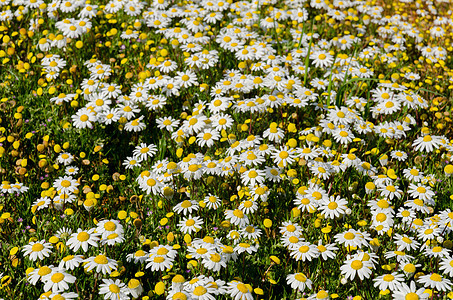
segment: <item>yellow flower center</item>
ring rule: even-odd
[[[165,259],[165,258],[160,256],[155,256],[153,260],[155,263],[163,263]]]
[[[412,244],[412,240],[406,237],[403,237],[402,240],[403,241],[408,244]]]
[[[338,206],[339,205],[335,202],[331,202],[328,204],[328,208],[331,210],[335,210]]]
[[[107,264],[108,262],[108,260],[106,256],[102,255],[99,255],[95,257],[94,262],[98,264]]]
[[[211,254],[211,261],[216,262],[216,263],[221,261],[221,256],[219,254],[215,253],[216,254]]]
[[[405,300],[418,300],[420,299],[418,295],[416,293],[410,292],[412,293],[408,293],[405,297]]]
[[[442,277],[438,274],[437,273],[433,273],[430,277],[430,279],[437,282],[441,282],[442,281]]]
[[[345,239],[347,240],[351,240],[355,238],[355,237],[354,233],[350,232],[347,232],[344,236]]]
[[[192,204],[189,200],[185,200],[181,203],[181,207],[186,208],[188,208],[192,206]]]
[[[116,226],[117,227],[115,223],[111,221],[109,221],[104,224],[104,229],[108,231],[112,231],[116,230]]]
[[[38,272],[38,275],[42,277],[43,276],[47,275],[47,274],[51,273],[52,270],[48,267],[46,266],[44,266],[40,268]]]
[[[44,246],[40,243],[35,243],[32,247],[32,251],[35,252],[39,252],[43,250],[44,248]]]
[[[240,209],[237,209],[233,211],[233,215],[239,218],[244,218],[244,214],[243,213]]]
[[[207,293],[206,287],[205,289],[203,286],[199,286],[195,288],[193,292],[195,294],[193,295],[200,296],[201,296]]]
[[[72,183],[68,180],[62,180],[61,182],[61,186],[66,188],[70,186],[71,184]]]
[[[363,266],[363,265],[362,261],[358,260],[354,260],[351,265],[351,266],[354,270],[358,270],[362,268]]]
[[[156,180],[152,179],[154,178],[149,178],[147,181],[147,185],[150,186],[155,186],[156,184]]]
[[[56,273],[52,275],[51,280],[52,282],[57,283],[63,280],[65,276],[63,275],[65,274],[60,273]]]
[[[250,171],[248,175],[250,179],[251,178],[255,178],[259,175],[258,174],[256,171],[252,170],[253,171]]]
[[[247,201],[244,201],[243,205],[245,206],[243,207],[249,208],[253,206],[253,202],[248,200],[246,200]]]
[[[110,292],[114,293],[115,294],[119,294],[120,290],[120,289],[116,284],[113,284],[109,285],[109,288]]]
[[[88,233],[84,232],[80,232],[77,236],[77,240],[81,242],[87,241],[89,239],[90,235]]]
[[[309,247],[304,245],[305,246],[301,246],[299,249],[299,252],[303,253],[307,253],[309,251]]]
[[[388,274],[384,276],[383,279],[384,281],[389,282],[393,281],[394,280],[394,276],[390,274]]]
[[[189,227],[194,225],[195,223],[196,222],[192,219],[188,219],[190,220],[187,220],[185,224],[187,225],[185,226],[189,226]]]
[[[424,142],[428,142],[432,141],[432,137],[429,135],[425,135],[427,136],[424,136],[423,140]]]

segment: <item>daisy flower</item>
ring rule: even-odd
[[[28,280],[30,284],[35,285],[40,279],[42,282],[42,277],[46,275],[51,273],[54,268],[54,266],[53,265],[47,266],[46,265],[41,267],[33,269],[30,273],[27,274],[27,280]]]
[[[265,171],[252,168],[241,174],[241,179],[243,184],[247,186],[254,186],[258,184],[263,184],[265,177]]]
[[[280,149],[275,149],[271,156],[273,159],[274,163],[280,166],[285,167],[292,164],[295,160],[294,159],[296,156],[294,152],[296,151],[292,150],[289,150],[287,146],[282,146],[284,147],[280,147]]]
[[[320,290],[320,291],[311,295],[306,299],[308,300],[328,300],[330,299],[329,292],[325,290]]]
[[[351,131],[346,128],[336,128],[332,133],[335,140],[335,141],[340,143],[344,145],[346,145],[351,142],[352,142],[355,137]]]
[[[46,292],[52,290],[53,293],[61,292],[65,291],[69,289],[69,287],[68,283],[74,283],[76,279],[76,277],[66,272],[65,269],[58,268],[54,268],[51,273],[48,274],[42,277],[42,280],[44,284],[44,291]]]
[[[234,209],[236,210],[227,210],[224,212],[226,219],[230,221],[232,224],[237,225],[241,227],[244,227],[248,225],[249,223],[249,218],[245,215],[243,211],[239,209]]]
[[[218,131],[214,129],[206,129],[197,134],[197,144],[201,147],[205,146],[210,147],[212,147],[216,141],[220,138],[220,135]]]
[[[62,176],[64,177],[60,177],[54,182],[53,187],[58,191],[61,193],[70,194],[74,192],[79,184],[77,181],[70,176]]]
[[[415,200],[411,200],[404,202],[404,205],[408,208],[415,211],[416,212],[421,212],[426,214],[430,212],[429,208],[428,207],[423,200],[419,199],[413,199]]]
[[[297,261],[301,260],[304,261],[311,261],[315,258],[319,256],[319,252],[318,248],[314,245],[309,243],[310,242],[299,242],[299,243],[292,245],[290,251],[290,255]]]
[[[51,293],[48,297],[48,299],[55,300],[53,299],[66,300],[74,300],[78,298],[78,294],[73,292],[61,293],[62,292],[58,293]]]
[[[248,226],[241,229],[240,232],[246,239],[250,239],[253,240],[258,239],[261,235],[261,229],[258,228],[252,225],[248,225]]]
[[[71,116],[73,123],[74,127],[79,129],[90,128],[90,130],[93,126],[93,123],[96,122],[97,118],[94,112],[86,108],[82,108],[78,110],[76,114]]]
[[[414,264],[410,262],[402,261],[399,267],[399,270],[403,271],[404,273],[407,277],[411,277],[416,271],[416,269],[421,267],[421,264]]]
[[[129,262],[133,261],[136,264],[140,264],[146,261],[146,260],[149,256],[150,255],[146,252],[140,249],[133,253],[128,254],[126,257],[127,261]]]
[[[125,157],[127,158],[123,161],[122,165],[125,166],[126,169],[132,169],[136,167],[141,167],[141,165],[138,161],[136,157]]]
[[[87,252],[89,246],[98,247],[98,242],[100,238],[99,233],[95,233],[95,228],[90,229],[86,231],[79,228],[78,227],[77,232],[76,232],[72,234],[66,243],[66,244],[69,248],[75,252],[77,252],[81,247],[84,252]]]
[[[66,239],[73,233],[71,228],[63,227],[56,231],[55,236],[61,239]]]
[[[403,170],[403,173],[404,177],[410,181],[416,182],[420,182],[424,175],[421,171],[414,167],[410,168],[408,168]]]
[[[210,194],[204,198],[204,202],[205,202],[207,208],[210,209],[216,209],[220,207],[222,203],[219,197],[218,197],[214,195]]]
[[[202,262],[203,266],[209,270],[213,270],[215,272],[219,272],[222,267],[225,268],[226,266],[226,261],[225,257],[217,253],[212,253],[203,257]]]
[[[372,240],[371,239],[368,234],[363,232],[352,229],[348,229],[350,230],[335,235],[335,241],[340,244],[344,245],[346,247],[356,247],[360,248],[364,246],[368,246],[368,240]]]
[[[147,194],[152,194],[156,195],[160,194],[163,187],[163,183],[159,180],[156,174],[150,171],[148,176],[146,176],[137,178],[140,188],[143,191]]]
[[[301,292],[302,292],[306,289],[304,288],[311,289],[312,287],[312,281],[306,277],[306,275],[302,273],[294,273],[296,274],[291,274],[287,275],[286,280],[287,280],[287,284],[291,286],[292,289],[296,289]]]
[[[338,250],[338,247],[335,246],[335,244],[328,244],[324,245],[322,244],[322,240],[319,240],[318,243],[317,247],[319,252],[319,256],[321,256],[323,260],[334,259],[336,255],[334,251]]]
[[[404,275],[394,272],[392,273],[379,276],[373,279],[374,283],[374,287],[375,287],[382,291],[389,289],[390,291],[394,291],[400,288],[401,285],[404,281]]]
[[[223,130],[227,130],[232,127],[234,122],[233,118],[229,115],[227,114],[219,113],[209,118],[211,119],[213,128],[219,132],[221,132]]]
[[[252,292],[253,290],[251,286],[235,280],[228,283],[227,290],[226,292],[234,299],[239,300],[239,299],[244,300],[252,300],[253,298]]]
[[[142,285],[140,281],[136,279],[130,279],[127,286],[132,297],[136,299],[140,297],[144,290]]]
[[[196,85],[198,84],[196,75],[193,71],[179,72],[178,70],[176,77],[175,76],[176,84],[184,88],[187,88],[191,86]]]
[[[246,214],[251,214],[255,213],[258,208],[257,202],[252,199],[248,200],[245,200],[240,203],[239,208],[242,211]]]
[[[209,103],[208,104],[208,109],[212,112],[210,113],[217,114],[223,112],[229,107],[233,98],[231,97],[217,97]]]
[[[420,245],[421,244],[406,234],[402,235],[395,233],[394,238],[393,237],[394,243],[398,246],[397,250],[400,251],[404,251],[417,250],[419,247]]]
[[[283,222],[281,227],[279,227],[280,231],[280,235],[281,234],[284,236],[298,236],[300,235],[302,231],[302,227],[298,224],[297,223],[293,223],[290,221],[286,221],[288,222]]]
[[[192,245],[188,246],[188,251],[189,255],[190,255],[196,259],[203,258],[210,254],[216,253],[215,252],[214,248],[210,245],[192,243]],[[231,237],[231,233],[227,236],[230,238]],[[239,236],[239,233],[237,233],[237,236]]]
[[[386,259],[390,259],[395,257],[397,262],[399,263],[403,263],[411,261],[415,258],[414,257],[405,253],[406,252],[395,250],[397,251],[387,251],[384,255],[384,256]]]
[[[151,271],[164,271],[168,269],[173,265],[173,260],[175,260],[171,258],[166,255],[150,255],[147,259],[146,261],[147,263],[145,267],[147,269],[151,269]]]
[[[440,246],[430,247],[429,246],[425,248],[424,252],[427,257],[432,257],[439,258],[450,257],[450,250],[446,248]]]
[[[445,256],[440,262],[440,266],[439,270],[444,272],[442,273],[445,274],[451,277],[453,276],[453,258],[449,256]]]
[[[34,203],[33,201],[32,208],[36,211],[38,211],[47,208],[50,204],[52,200],[50,198],[46,197],[40,197],[42,198],[38,198]]]
[[[346,276],[344,278],[353,280],[357,276],[362,280],[370,277],[373,269],[372,264],[370,261],[363,260],[364,252],[354,256],[346,260],[340,268],[342,274]]]
[[[401,286],[396,289],[393,294],[393,299],[396,300],[416,299],[425,300],[429,298],[429,294],[427,293],[423,293],[425,292],[425,288],[419,288],[418,290],[414,281],[410,281],[410,286],[405,283],[402,283]]]
[[[389,199],[392,200],[395,198],[401,199],[400,198],[402,197],[403,191],[399,189],[399,186],[396,186],[392,184],[391,184],[381,187],[379,189],[381,196]]]
[[[24,256],[28,256],[28,257],[31,261],[42,260],[46,257],[49,257],[51,252],[52,246],[50,243],[46,243],[45,240],[34,242],[30,242],[27,246],[26,244],[22,250],[24,252]]]
[[[319,50],[317,51],[313,51],[313,53],[311,53],[309,58],[313,61],[313,65],[316,67],[325,68],[331,66],[334,61],[333,56],[327,51],[323,50]]]
[[[94,269],[98,273],[107,274],[111,274],[112,270],[116,270],[118,265],[117,261],[107,257],[102,254],[100,254],[94,257],[90,257],[84,260],[85,265],[84,266],[85,270],[88,272]]]
[[[179,227],[181,232],[185,234],[191,234],[198,231],[202,229],[203,221],[203,219],[199,217],[193,217],[190,215],[187,217],[185,217],[179,222],[178,227]]]
[[[78,174],[79,168],[74,166],[69,166],[65,168],[65,174],[69,176]]]
[[[435,194],[431,189],[430,187],[419,183],[418,184],[414,184],[410,183],[408,189],[408,193],[412,196],[410,197],[418,198],[424,201],[430,201]]]
[[[126,300],[130,299],[129,295],[130,291],[126,284],[122,282],[118,279],[114,280],[110,279],[102,279],[103,283],[99,285],[99,294],[104,296],[104,299],[119,300]]]
[[[151,95],[146,99],[145,104],[145,106],[150,110],[158,110],[163,108],[167,103],[167,99],[165,96],[161,95]]]
[[[170,117],[163,117],[156,119],[156,123],[158,128],[161,129],[165,129],[170,132],[173,132],[176,127],[178,126],[180,121],[173,118],[169,116]]]
[[[76,268],[78,268],[83,261],[83,256],[79,255],[67,255],[69,256],[65,256],[60,262],[57,268],[69,270],[73,270]]]
[[[430,152],[434,151],[434,149],[439,149],[440,145],[441,147],[441,142],[439,137],[438,136],[430,135],[426,135],[416,139],[412,144],[412,148],[413,146],[415,151],[425,151],[429,153]]]
[[[157,148],[154,144],[150,144],[142,143],[140,145],[136,146],[134,150],[133,151],[133,156],[137,158],[138,162],[141,162],[153,157],[157,152]]]
[[[111,219],[109,220],[104,220],[100,222],[97,224],[96,233],[101,234],[102,234],[102,238],[104,238],[108,235],[112,233],[124,233],[124,231],[123,227],[118,220]]]
[[[185,215],[193,213],[191,212],[193,211],[197,211],[199,208],[198,202],[194,200],[184,200],[173,207],[173,211],[179,214],[181,214],[181,213]]]
[[[280,128],[276,127],[272,127],[267,129],[263,132],[263,138],[267,138],[270,141],[278,143],[278,142],[284,138],[284,131]]]
[[[429,274],[421,276],[417,279],[418,282],[423,284],[427,288],[435,289],[438,291],[443,291],[445,292],[450,290],[452,285],[452,282],[448,279],[443,277],[443,276],[436,273],[431,273],[433,274]]]
[[[404,161],[406,160],[408,156],[405,152],[397,150],[395,150],[391,152],[390,156],[395,159],[399,161]]]
[[[344,199],[339,196],[336,197],[331,195],[328,201],[324,201],[319,207],[320,212],[326,217],[330,219],[334,219],[339,217],[344,214],[347,207],[348,202]]]
[[[146,126],[147,125],[143,122],[140,122],[143,120],[144,116],[140,116],[139,118],[132,120],[128,122],[124,125],[124,129],[127,131],[132,132],[138,132],[143,130]]]

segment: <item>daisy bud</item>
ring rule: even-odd
[[[134,298],[138,298],[143,292],[143,288],[139,280],[135,279],[131,279],[128,284],[128,287],[131,294]]]
[[[450,176],[453,175],[453,165],[449,164],[444,167],[444,171],[446,176]]]
[[[89,211],[93,208],[95,204],[93,200],[95,199],[93,199],[89,198],[91,199],[86,199],[83,204],[84,208],[88,211]]]

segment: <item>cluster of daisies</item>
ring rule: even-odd
[[[453,153],[452,141],[446,136],[433,133],[425,122],[420,130],[419,114],[431,105],[419,88],[424,72],[405,63],[409,46],[421,56],[419,60],[443,66],[449,52],[439,40],[453,27],[453,22],[429,3],[415,11],[418,16],[433,15],[432,26],[423,32],[404,14],[385,16],[383,7],[360,1],[333,0],[238,1],[204,0],[182,5],[167,1],[112,0],[103,5],[73,0],[12,0],[0,0],[0,22],[7,22],[15,17],[32,15],[29,30],[41,35],[34,46],[45,54],[41,60],[42,73],[49,82],[58,83],[62,70],[74,60],[65,57],[67,48],[88,39],[102,14],[125,19],[124,27],[111,22],[110,37],[120,44],[134,49],[151,45],[150,35],[164,40],[137,78],[119,74],[115,57],[92,57],[77,68],[84,74],[75,87],[66,85],[48,101],[66,109],[80,106],[71,116],[72,130],[87,134],[92,128],[126,131],[135,147],[121,164],[134,179],[127,184],[143,194],[141,205],[148,210],[148,222],[155,202],[169,210],[165,219],[175,216],[173,231],[184,241],[183,245],[153,241],[155,232],[144,232],[140,242],[131,242],[134,252],[125,254],[125,262],[111,255],[133,240],[136,234],[128,220],[102,219],[92,228],[51,228],[54,237],[47,239],[32,238],[22,249],[22,254],[33,266],[26,270],[26,281],[44,292],[39,299],[76,299],[88,294],[79,292],[80,271],[99,280],[96,290],[101,298],[119,300],[143,297],[149,288],[139,276],[129,279],[122,277],[122,266],[128,265],[150,276],[174,275],[163,291],[158,283],[153,291],[169,299],[210,300],[222,295],[250,300],[264,292],[257,286],[267,281],[275,284],[271,269],[278,262],[276,258],[252,285],[253,278],[232,278],[231,270],[242,270],[253,256],[277,254],[287,257],[285,276],[279,283],[292,290],[296,299],[326,299],[339,297],[334,291],[329,292],[322,276],[337,276],[341,284],[351,286],[340,290],[354,290],[353,283],[367,281],[374,287],[373,292],[399,299],[426,299],[436,293],[443,296],[452,290],[453,258],[449,236],[452,230],[453,213],[449,208],[436,212],[438,179],[413,158],[420,153],[446,158]],[[35,198],[30,211],[43,220],[55,210],[65,213],[68,208],[90,218],[99,203],[93,192],[81,193],[80,159],[69,152],[60,152],[54,163],[64,166],[50,187]],[[348,22],[352,28],[328,39],[328,25],[321,15],[336,22]],[[0,192],[11,197],[29,191],[23,184],[3,181]],[[291,210],[291,216],[271,222],[268,206]],[[168,149],[160,149],[154,144],[142,141],[157,133],[168,143]],[[185,258],[198,267],[188,279],[172,271],[186,269]],[[382,64],[400,70],[389,78],[376,74]],[[387,145],[386,141],[394,146],[383,154],[368,145]],[[349,178],[366,184],[340,189]],[[263,253],[263,245],[277,243],[271,248],[280,253]],[[48,30],[41,30],[43,14],[49,19]],[[171,156],[157,159],[159,151],[172,151]],[[284,26],[289,40],[278,39]],[[320,265],[321,269],[314,273],[309,265]],[[376,34],[368,39],[370,28],[376,28]],[[305,26],[311,16],[314,27]]]

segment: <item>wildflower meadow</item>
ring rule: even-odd
[[[0,0],[0,299],[89,300],[164,299],[168,300],[259,299],[300,299],[382,300],[453,299],[453,113],[453,0]]]

